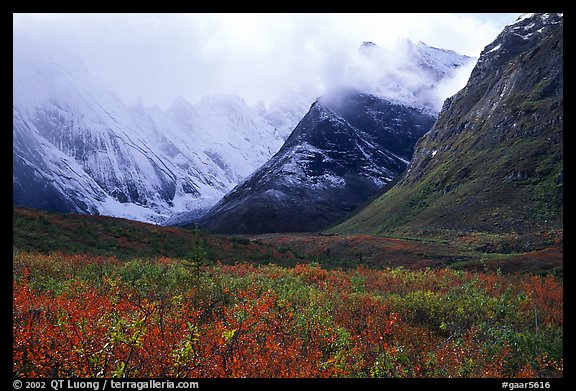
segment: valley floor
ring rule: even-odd
[[[554,232],[520,236],[491,235],[477,233],[436,238],[391,238],[360,235],[284,234],[228,237],[105,217],[58,214],[15,208],[13,222],[13,375],[19,377],[363,377],[426,378],[437,377],[563,377],[563,319],[562,232]]]
[[[459,234],[451,233],[441,236],[443,239],[419,237],[387,237],[366,235],[274,234],[249,236],[251,240],[271,246],[282,251],[290,251],[303,259],[313,259],[328,268],[339,267],[345,268],[363,265],[373,268],[402,267],[413,269],[448,267],[459,270],[498,271],[505,273],[516,272],[526,272],[543,274],[550,273],[561,274],[563,269],[563,245],[562,232],[515,235],[503,235],[476,233]]]

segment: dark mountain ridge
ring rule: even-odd
[[[213,232],[230,233],[300,232],[323,229],[352,211],[405,169],[412,155],[415,143],[434,123],[435,117],[417,109],[396,104],[372,95],[350,90],[339,90],[320,98],[315,102],[276,155],[250,177],[234,189],[200,220],[200,226]]]

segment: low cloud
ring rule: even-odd
[[[288,90],[306,91],[310,96],[318,96],[328,89],[343,84],[371,87],[389,70],[401,69],[402,57],[398,55],[398,44],[407,39],[477,57],[483,48],[492,41],[505,25],[515,20],[518,14],[487,15],[477,14],[13,14],[14,40],[21,34],[30,36],[55,56],[76,55],[84,60],[91,72],[119,95],[128,106],[134,104],[141,98],[146,106],[156,105],[163,109],[168,108],[176,96],[183,96],[192,103],[211,93],[236,93],[253,105],[260,101],[268,104]],[[378,64],[368,61],[357,52],[363,41],[372,41],[382,48],[383,58]],[[447,94],[462,87],[466,81],[461,77],[443,85],[441,92]],[[406,77],[404,83],[417,83],[421,81]]]

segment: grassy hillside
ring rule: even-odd
[[[279,252],[272,246],[240,237],[225,237],[217,235],[209,235],[189,229],[165,227],[112,217],[58,213],[15,207],[13,211],[13,248],[20,250],[48,253],[57,252],[69,254],[81,253],[94,255],[113,256],[121,260],[162,256],[178,258],[188,258],[202,251],[203,257],[212,262],[220,261],[228,263],[241,262],[249,259],[253,262],[271,262],[294,265],[297,261],[303,261],[288,251]]]
[[[399,183],[354,216],[328,232],[353,233],[441,236],[443,231],[468,232],[538,232],[562,228],[563,200],[563,183],[557,183],[557,179],[562,172],[562,162],[555,159],[558,147],[550,149],[545,141],[530,140],[529,142],[513,142],[503,143],[496,147],[455,156],[437,153],[437,157],[443,161],[428,170],[418,182],[408,180]],[[511,168],[521,155],[525,166],[515,172],[533,172],[535,177],[518,180],[505,180],[511,175]],[[529,161],[537,154],[543,159]],[[440,146],[428,146],[432,151]]]
[[[185,259],[201,255],[208,264],[218,262],[229,264],[240,262],[294,266],[299,263],[315,262],[328,269],[339,268],[348,269],[363,265],[371,268],[402,267],[413,269],[431,267],[435,268],[447,266],[452,268],[474,270],[499,270],[506,273],[519,271],[535,273],[562,273],[563,247],[561,230],[550,234],[500,235],[472,233],[459,236],[433,239],[418,237],[389,237],[362,235],[275,234],[271,235],[233,236],[214,235],[187,229],[159,226],[110,217],[55,213],[22,208],[13,208],[13,248],[18,251],[28,251],[45,253],[84,254],[114,257],[122,261],[162,256]]]

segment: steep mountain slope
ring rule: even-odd
[[[524,16],[504,29],[496,39],[484,49],[465,88],[446,101],[435,125],[417,144],[413,159],[406,174],[396,185],[349,220],[333,228],[330,232],[345,232],[419,234],[438,235],[448,231],[527,232],[562,228],[563,215],[563,16],[558,14],[536,14]]]
[[[238,233],[295,232],[318,230],[337,220],[358,206],[405,169],[412,154],[416,140],[432,126],[435,117],[412,108],[391,103],[371,95],[349,90],[339,90],[325,96],[314,103],[277,154],[259,170],[238,186],[200,220],[200,226],[213,232]]]
[[[177,122],[190,134],[194,134],[194,143],[202,145],[203,152],[213,160],[227,175],[234,183],[238,183],[253,172],[268,160],[272,155],[278,151],[285,139],[276,133],[276,129],[253,109],[249,108],[242,98],[236,95],[208,95],[194,105],[189,104],[181,98],[177,99],[168,111],[168,115]]]
[[[263,120],[240,99],[223,97],[211,101],[209,108],[202,102],[192,108],[191,122],[181,121],[174,115],[140,105],[129,109],[98,80],[91,75],[82,61],[69,54],[63,56],[49,52],[27,37],[15,36],[13,64],[13,204],[56,210],[109,215],[159,223],[177,212],[203,213],[241,180],[255,170],[278,150],[283,141],[272,125]],[[181,100],[174,106],[187,104]]]
[[[73,160],[46,141],[37,136],[37,131],[26,123],[18,109],[14,106],[13,119],[13,148],[15,152],[13,156],[13,202],[28,205],[34,205],[39,208],[60,211],[76,210],[91,213],[97,213],[97,205],[106,201],[106,195],[94,180],[84,172],[82,168]]]
[[[363,43],[349,69],[350,74],[339,88],[335,88],[316,101],[295,129],[279,152],[265,165],[226,196],[200,220],[201,226],[212,231],[227,233],[303,232],[322,229],[341,219],[370,198],[405,169],[412,156],[414,144],[432,125],[436,117],[436,106],[442,83],[452,78],[459,69],[475,59],[450,51],[430,47],[422,43],[414,44],[407,40],[394,55],[370,42]],[[278,123],[287,123],[288,116],[277,117]]]
[[[259,115],[256,110],[248,107],[242,99],[235,95],[214,95],[205,97],[194,106],[182,98],[177,98],[167,112],[168,117],[175,122],[177,126],[193,136],[187,143],[193,143],[195,149],[200,151],[205,160],[222,172],[227,180],[226,187],[228,191],[270,159],[281,146],[285,139],[286,135],[279,133],[276,128]],[[222,192],[208,202],[198,204],[193,208],[180,208],[160,224],[164,225],[182,225],[190,221],[197,220],[222,198],[226,192]],[[219,178],[217,173],[213,178]],[[187,164],[184,160],[180,164]]]
[[[46,198],[67,200],[60,205],[60,209],[75,205],[73,211],[92,213],[106,209],[104,205],[108,200],[117,202],[120,206],[160,204],[170,199],[176,191],[174,177],[168,162],[151,149],[147,140],[139,135],[129,117],[126,109],[115,95],[104,88],[96,79],[92,78],[81,62],[70,62],[64,66],[42,50],[20,42],[15,37],[14,54],[13,87],[14,136],[13,153],[14,203],[38,207],[43,207],[53,204],[44,202]],[[66,173],[56,166],[64,166],[75,173]],[[98,197],[84,197],[84,193],[97,193]],[[189,186],[189,192],[198,192],[193,186]],[[42,146],[41,150],[35,149],[34,144]],[[81,176],[82,181],[74,180]],[[39,203],[32,202],[35,198]]]

